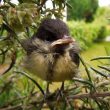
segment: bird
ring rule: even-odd
[[[42,21],[39,26],[36,33],[30,38],[29,39],[25,39],[22,44],[23,47],[26,52],[26,55],[23,62],[23,66],[26,70],[35,75],[41,79],[48,82],[62,82],[62,86],[63,84],[63,82],[67,80],[70,80],[78,74],[79,70],[80,59],[79,56],[80,49],[79,45],[76,40],[72,37],[70,35],[69,29],[66,23],[63,21],[59,19],[45,18],[47,19],[42,20]]]

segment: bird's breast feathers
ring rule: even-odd
[[[72,60],[70,56],[69,52],[65,52],[65,53],[66,54],[60,55],[57,59],[53,53],[49,53],[45,54],[34,51],[34,52],[31,53],[29,57],[28,55],[24,62],[24,66],[27,70],[35,75],[36,75],[42,79],[48,81],[53,81],[51,82],[58,81],[62,81],[72,79],[78,72],[78,67]]]

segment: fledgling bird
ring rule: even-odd
[[[69,36],[69,30],[67,26],[64,22],[59,19],[51,19],[47,18],[42,21],[37,31],[32,37],[33,38],[28,39],[23,42],[23,48],[26,50],[27,54],[26,59],[25,57],[24,65],[23,65],[29,72],[34,74],[35,75],[36,75],[43,80],[50,82],[63,82],[66,80],[70,80],[78,74],[79,58],[78,54],[79,54],[80,49],[78,44],[77,43],[73,38]]]

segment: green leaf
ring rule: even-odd
[[[97,66],[100,68],[108,71],[109,73],[110,71],[110,67],[102,66]]]
[[[66,1],[66,6],[71,9],[72,9],[72,6],[68,3]]]
[[[96,60],[106,59],[110,59],[110,56],[101,56],[91,59],[91,61]]]
[[[106,78],[109,76],[107,75],[104,73],[103,73],[100,71],[92,67],[91,68],[91,69],[102,76]]]
[[[89,81],[78,78],[73,78],[73,81],[76,81],[82,83],[87,84],[94,88],[93,84]]]

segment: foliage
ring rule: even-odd
[[[102,7],[98,8],[98,9],[94,17],[99,23],[99,20],[101,24],[102,22],[108,24],[106,27],[107,31],[108,34],[106,35],[110,35],[109,31],[110,33],[110,7]]]
[[[79,40],[79,43],[82,49],[84,49],[84,50],[91,46],[91,45],[93,42],[97,42],[101,41],[108,35],[110,35],[110,30],[107,19],[103,18],[98,18],[97,20],[97,18],[91,23],[86,23],[83,21],[68,21],[68,25],[70,29],[71,35],[77,39],[78,42]]]
[[[101,7],[97,9],[95,16],[95,18],[105,18],[103,17],[107,18],[110,18],[110,7]]]
[[[98,25],[97,27],[93,25],[89,24],[84,23],[86,22],[80,21],[82,22],[78,22],[70,21],[72,22],[68,22],[69,26],[71,31],[70,31],[72,36],[76,38],[77,40],[78,41],[79,41],[81,48],[86,49],[91,45],[93,41],[97,38],[100,27]]]
[[[62,18],[62,12],[65,6],[65,5],[69,5],[66,1],[52,0],[53,8],[51,9],[46,7],[45,4],[48,0],[18,0],[18,5],[14,4],[8,0],[4,0],[4,3],[0,5],[0,109],[5,110],[40,110],[44,108],[54,110],[62,109],[63,110],[78,109],[82,110],[87,109],[100,109],[100,110],[104,109],[109,110],[110,106],[109,95],[110,97],[109,73],[109,69],[108,65],[99,65],[99,68],[104,71],[99,71],[99,70],[92,67],[88,67],[85,63],[81,57],[80,59],[85,69],[87,78],[75,78],[67,85],[66,86],[64,91],[57,90],[49,94],[44,93],[46,90],[44,86],[45,84],[41,83],[39,88],[39,84],[36,82],[41,82],[37,79],[33,78],[29,75],[22,71],[21,66],[21,61],[24,54],[21,44],[22,39],[27,38],[32,36],[35,31],[37,31],[38,26],[42,19],[53,16],[55,17]],[[109,56],[101,57],[93,59],[94,60],[105,59],[110,59],[110,57]],[[92,74],[95,74],[94,76],[96,76],[96,73],[98,74],[97,77],[93,77]],[[76,104],[80,102],[80,105]],[[95,28],[94,31],[96,31]],[[82,30],[79,31],[82,32]]]
[[[98,0],[68,0],[68,1],[71,5],[72,9],[68,8],[67,12],[68,10],[68,17],[67,15],[68,20],[74,20],[72,19],[77,20],[82,20],[83,19],[87,21],[88,23],[88,21],[92,21],[93,20],[93,16],[95,13],[98,7]]]

